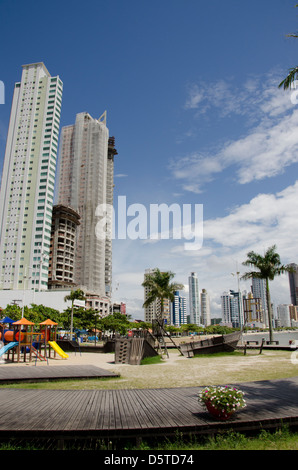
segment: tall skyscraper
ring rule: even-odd
[[[174,302],[172,302],[171,307],[171,324],[177,327],[179,327],[182,325],[187,323],[186,302],[186,298],[180,295],[179,291],[176,291],[174,295]]]
[[[49,261],[49,270],[48,289],[75,289],[76,287],[73,279],[75,268],[75,244],[77,227],[80,223],[80,215],[68,207],[57,205],[53,207],[52,223],[51,242]]]
[[[291,304],[297,307],[298,303],[298,265],[294,263],[292,263],[289,265],[292,269],[293,267],[293,272],[289,272],[288,274],[289,280],[290,290]]]
[[[191,272],[191,274],[188,279],[189,283],[189,299],[190,319],[190,323],[199,325],[200,323],[199,312],[199,295],[198,280],[197,275],[195,272]]]
[[[21,81],[15,84],[7,139],[1,184],[0,203],[0,289],[20,289],[35,288],[39,290],[47,289],[48,279],[48,260],[50,245],[52,213],[59,131],[63,84],[58,76],[52,78],[43,63],[36,63],[23,66]]]
[[[114,146],[114,139],[109,137],[109,133],[106,123],[106,112],[98,119],[94,119],[87,113],[81,113],[76,116],[75,124],[62,128],[59,161],[58,204],[69,206],[80,214],[80,224],[77,229],[74,282],[83,289],[100,296],[109,295],[111,289],[112,265],[112,254],[111,237],[97,237],[96,226],[99,220],[97,216],[97,208],[106,204],[113,205],[113,174],[114,156],[117,152]],[[107,217],[107,231],[111,233],[112,217]]]
[[[210,299],[208,293],[206,289],[202,289],[202,291],[200,295],[201,305],[201,323],[205,326],[207,326],[211,324],[211,320],[210,303]]]
[[[231,290],[228,292],[224,292],[221,297],[221,305],[222,311],[223,323],[230,325],[233,327],[242,327],[244,323],[244,318],[243,299],[246,298],[246,292],[236,292]]]
[[[281,304],[277,305],[277,316],[279,320],[281,328],[282,327],[291,327],[290,309],[290,305],[288,304]]]
[[[261,299],[261,311],[263,320],[267,326],[268,324],[269,326],[268,313],[267,303],[266,290],[266,280],[264,279],[253,278],[252,281],[252,285],[251,289],[253,294],[253,297]]]

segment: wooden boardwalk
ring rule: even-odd
[[[92,365],[76,366],[56,366],[52,367],[45,365],[35,367],[31,365],[27,367],[21,366],[17,366],[9,367],[4,365],[0,367],[0,385],[4,383],[23,382],[33,382],[54,380],[75,379],[89,379],[94,378],[117,377],[120,375],[114,373]]]
[[[238,432],[273,428],[284,423],[294,426],[298,426],[298,377],[286,379],[237,384],[246,394],[247,407],[236,413],[232,420],[225,422],[217,421],[209,415],[198,401],[199,387],[157,389],[111,390],[54,390],[0,389],[0,439],[20,438],[87,439],[93,438],[100,439],[143,438],[163,436],[173,436],[178,432],[188,435],[215,433],[222,429],[232,429]]]

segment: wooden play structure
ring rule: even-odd
[[[6,354],[6,360],[13,362],[30,362],[33,360],[48,361],[51,357],[56,358],[57,353],[64,359],[68,359],[68,355],[60,348],[56,342],[58,324],[48,319],[37,326],[23,317],[19,321],[14,321],[6,316],[0,323],[0,357]]]
[[[147,335],[146,337],[130,337],[126,338],[122,337],[116,337],[115,342],[115,363],[124,363],[134,365],[139,365],[145,357],[150,357],[158,355],[158,353],[155,348],[154,341],[151,336]]]

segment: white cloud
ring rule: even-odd
[[[210,218],[204,221],[204,246],[198,251],[185,251],[184,240],[162,240],[149,244],[139,241],[113,242],[118,247],[113,265],[116,277],[121,278],[119,292],[120,298],[127,298],[128,312],[131,308],[137,317],[142,317],[143,289],[141,285],[145,269],[151,267],[159,267],[176,273],[175,279],[179,282],[185,284],[191,271],[198,272],[200,290],[206,288],[211,298],[212,312],[213,316],[220,316],[220,296],[224,291],[237,288],[237,278],[230,274],[240,270],[243,274],[245,269],[242,263],[250,249],[260,253],[275,243],[283,263],[298,262],[298,246],[297,242],[298,224],[298,180],[294,185],[286,187],[283,191],[259,194],[246,203],[241,203],[223,216]],[[215,114],[221,119],[233,115],[245,120],[245,135],[237,139],[227,141],[213,152],[196,150],[171,163],[172,174],[181,184],[185,190],[200,194],[208,183],[217,177],[220,190],[220,177],[223,170],[228,170],[236,182],[244,184],[282,174],[288,166],[298,162],[298,107],[291,104],[290,95],[277,88],[278,78],[271,81],[248,80],[234,91],[228,82],[220,81],[217,87],[194,87],[191,91],[187,105],[188,112],[192,112],[198,123],[207,116],[207,111],[213,107],[219,112]],[[275,304],[290,302],[288,279],[286,274],[273,281],[271,287],[272,298]],[[250,281],[240,281],[241,289],[250,289]]]
[[[289,95],[282,90],[277,88],[277,84],[281,81],[278,73],[269,73],[262,77],[251,77],[242,83],[235,83],[234,79],[228,80],[219,79],[210,83],[202,82],[192,84],[188,86],[188,97],[184,106],[186,110],[195,110],[195,117],[205,114],[209,109],[214,108],[218,112],[217,116],[221,118],[234,114],[246,116],[256,120],[256,115],[265,114],[275,116],[285,112],[292,107]]]
[[[218,116],[225,117],[231,114],[247,116],[247,122],[254,122],[254,126],[247,131],[245,136],[232,141],[227,141],[216,150],[204,152],[194,151],[189,154],[172,160],[169,167],[175,179],[181,182],[183,189],[190,192],[200,193],[206,184],[218,177],[223,170],[229,169],[236,182],[243,184],[282,174],[286,167],[298,162],[298,109],[291,103],[290,94],[277,88],[278,79],[272,80],[260,84],[249,81],[240,88],[234,92],[229,84],[219,80],[216,86],[207,88],[206,85],[200,87],[194,86],[190,92],[190,97],[186,105],[186,109],[196,109],[198,114],[205,113],[210,108],[215,106],[218,110]]]
[[[247,204],[243,204],[235,209],[227,216],[205,221],[204,226],[204,241],[210,241],[228,249],[244,249],[248,251],[251,249],[266,248],[268,245],[277,244],[282,251],[282,254],[288,258],[295,256],[298,257],[298,248],[296,240],[296,235],[298,228],[298,220],[295,216],[298,211],[298,180],[295,184],[276,194],[260,194],[255,197]]]
[[[228,167],[231,165],[237,165],[236,176],[240,184],[248,183],[254,180],[258,180],[274,176],[283,172],[286,167],[298,161],[298,135],[297,131],[298,121],[298,111],[296,108],[290,115],[282,118],[279,123],[270,127],[263,124],[254,129],[248,136],[244,138],[229,144],[223,150],[217,157],[222,163],[223,167]]]
[[[158,267],[176,273],[175,280],[186,285],[190,271],[198,272],[199,284],[199,289],[206,288],[211,298],[213,316],[220,316],[220,295],[225,291],[231,289],[237,289],[237,278],[231,274],[239,270],[243,275],[245,269],[242,263],[250,249],[262,254],[269,246],[276,244],[282,263],[298,262],[298,246],[297,242],[298,224],[298,182],[275,194],[260,194],[253,198],[249,203],[240,205],[231,211],[228,215],[204,221],[204,245],[199,251],[184,251],[184,241],[162,240],[149,247],[140,241],[115,241],[114,280],[119,282],[119,289],[115,295],[120,299],[126,299],[127,303],[128,313],[133,314],[134,318],[143,318],[143,289],[141,285],[145,268]],[[286,274],[273,281],[271,287],[272,298],[275,304],[290,302],[288,278]],[[241,289],[250,289],[250,282],[240,281]],[[130,250],[124,249],[126,245]]]

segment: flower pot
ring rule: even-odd
[[[224,421],[229,419],[234,413],[235,412],[234,410],[230,411],[226,411],[225,409],[215,408],[217,407],[213,406],[211,402],[206,402],[205,404],[208,411],[212,416],[219,420],[220,420]]]

